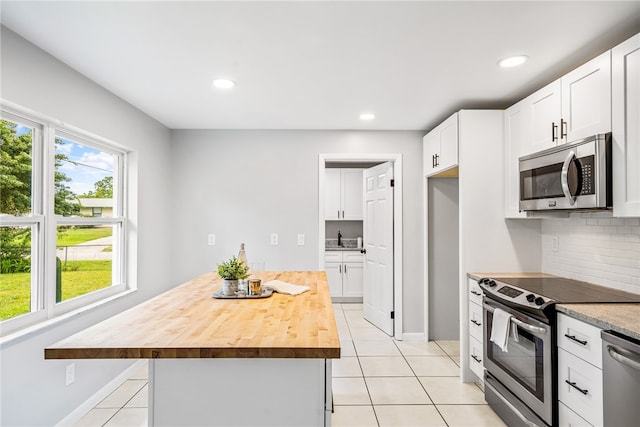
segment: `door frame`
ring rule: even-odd
[[[393,207],[394,217],[393,229],[394,233],[393,265],[394,269],[394,299],[393,303],[394,317],[394,338],[402,340],[403,328],[402,267],[402,248],[403,244],[402,225],[402,187],[402,155],[391,153],[336,153],[332,154],[319,154],[318,161],[318,228],[319,270],[324,270],[325,234],[324,214],[325,194],[325,165],[328,161],[332,163],[383,162],[389,161],[393,163],[394,179],[394,203]]]

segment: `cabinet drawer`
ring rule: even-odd
[[[472,302],[469,302],[469,331],[470,335],[481,342],[483,342],[483,314],[482,307]]]
[[[559,414],[559,426],[562,427],[594,427],[566,406],[560,401],[558,404]]]
[[[346,262],[352,263],[356,262],[357,263],[362,263],[363,261],[363,254],[361,254],[359,250],[357,251],[348,251],[342,252],[343,262],[348,263]]]
[[[478,378],[482,382],[484,378],[483,353],[483,343],[472,337],[469,340],[469,358],[468,360],[470,368]]]
[[[558,349],[558,397],[568,408],[581,415],[586,421],[595,426],[601,426],[603,423],[603,397],[602,393],[603,387],[602,374],[601,370],[570,353],[562,349]],[[573,386],[567,383],[567,381],[573,383]]]
[[[601,329],[558,312],[558,327],[557,346],[575,355],[599,368],[602,368],[602,350]]]
[[[325,263],[341,263],[342,261],[342,253],[338,251],[332,251],[330,252],[325,252]]]
[[[481,289],[476,280],[472,279],[468,279],[469,300],[481,306],[482,306],[482,299],[483,293]]]

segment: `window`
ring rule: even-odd
[[[110,296],[126,289],[125,280],[126,217],[124,207],[126,153],[113,144],[85,132],[61,126],[53,126],[36,118],[2,110],[0,120],[1,141],[0,150],[0,319],[3,334]]]

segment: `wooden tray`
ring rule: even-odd
[[[223,295],[221,289],[214,293],[212,297],[219,299],[255,299],[266,298],[270,297],[273,293],[273,289],[269,288],[262,289],[262,295]]]

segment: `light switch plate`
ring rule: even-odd
[[[272,233],[270,237],[271,246],[272,245],[278,245],[278,234],[276,233]]]
[[[305,234],[298,234],[297,237],[297,245],[301,246],[304,245],[305,245]]]
[[[67,365],[66,364],[65,379],[65,385],[68,386],[75,382],[75,363],[71,363]]]
[[[555,235],[551,237],[551,250],[554,252],[558,252],[559,250],[559,236]]]

